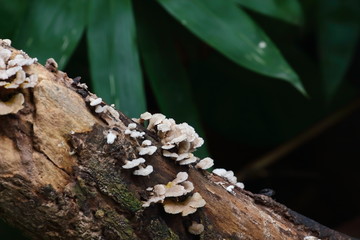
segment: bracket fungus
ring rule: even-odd
[[[5,47],[11,45],[11,41],[7,39],[0,39],[0,88],[5,90],[5,94],[8,89],[18,89],[33,88],[37,83],[39,77],[35,74],[28,74],[24,71],[24,67],[31,65],[37,62],[37,58],[31,58],[25,53],[21,51],[17,52]],[[16,113],[23,108],[23,104],[25,100],[23,93],[17,93],[6,100],[0,98],[0,115],[5,115],[9,114]]]
[[[145,163],[145,159],[143,158],[138,158],[136,159],[130,160],[126,160],[126,164],[121,167],[125,169],[130,169],[138,166],[143,163]]]
[[[13,96],[7,101],[6,102],[0,101],[0,115],[5,115],[13,113],[16,113],[23,108],[24,98],[23,94],[21,93],[19,93]]]
[[[115,140],[117,137],[117,136],[113,131],[109,131],[106,136],[107,140],[107,144],[113,144]]]
[[[145,167],[139,166],[139,169],[134,171],[133,174],[135,175],[142,176],[146,176],[150,175],[153,171],[153,166],[149,165]]]
[[[182,216],[186,216],[190,214],[197,212],[197,208],[200,208],[205,206],[206,202],[198,192],[197,192],[192,195],[192,196],[187,198],[184,202],[179,202],[172,200],[165,200],[164,203],[164,208],[165,212],[172,214],[177,214],[181,213]]]
[[[194,221],[192,221],[192,225],[189,226],[188,230],[191,234],[196,235],[200,235],[204,230],[204,225],[196,222]]]
[[[198,162],[195,166],[196,168],[205,169],[205,170],[211,168],[214,164],[214,163],[213,159],[212,159],[208,157],[207,157],[203,159]]]

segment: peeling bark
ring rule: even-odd
[[[327,228],[292,211],[268,197],[237,188],[231,193],[224,188],[230,185],[224,179],[193,167],[176,165],[174,161],[163,157],[159,149],[155,154],[146,157],[146,162],[154,166],[154,171],[149,177],[133,176],[132,171],[121,168],[125,160],[135,157],[140,142],[124,135],[124,129],[132,121],[120,112],[118,121],[106,113],[97,114],[84,99],[90,94],[84,86],[73,80],[50,64],[46,68],[37,63],[25,68],[27,74],[38,73],[39,81],[35,88],[12,90],[22,92],[25,97],[25,107],[16,114],[0,115],[0,217],[22,230],[32,239],[153,239],[157,240],[172,239],[302,239],[306,236],[315,236],[321,239],[351,239],[351,238]],[[160,202],[147,208],[142,208],[142,202],[148,198],[147,188],[160,183],[165,184],[173,180],[179,171],[189,172],[189,180],[194,183],[195,188],[194,192],[199,192],[208,203],[195,213],[185,217],[165,213]],[[191,235],[187,230],[193,220],[205,226],[205,231],[199,236]],[[107,144],[103,133],[110,129],[110,122],[112,130],[117,131],[118,137],[113,144]],[[155,146],[161,147],[157,135],[138,125]],[[0,91],[0,99],[7,96],[7,91]]]

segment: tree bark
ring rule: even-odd
[[[231,184],[222,178],[191,166],[179,166],[174,161],[162,156],[159,139],[157,135],[138,124],[137,128],[146,133],[145,138],[151,140],[158,148],[155,154],[146,157],[146,162],[153,166],[154,172],[148,176],[134,176],[132,172],[121,167],[126,159],[130,159],[137,155],[138,142],[124,134],[125,127],[133,121],[119,112],[118,118],[108,113],[95,113],[94,108],[89,105],[89,96],[93,96],[84,85],[57,70],[55,65],[50,63],[45,67],[36,63],[24,68],[27,74],[38,74],[38,84],[33,88],[11,90],[11,94],[21,92],[25,97],[24,108],[15,114],[0,115],[0,217],[20,229],[32,239],[202,239],[206,240],[219,239],[303,239],[307,236],[314,236],[321,239],[353,239],[327,228],[294,212],[266,196],[251,193],[238,187],[229,193],[225,188]],[[145,208],[141,206],[149,197],[149,193],[146,189],[160,183],[165,184],[173,180],[179,171],[188,172],[190,181],[194,184],[195,190],[206,200],[206,205],[193,214],[183,217],[178,214],[167,214],[160,202]],[[206,229],[198,236],[189,233],[188,228],[193,221],[202,223]],[[111,128],[119,135],[113,144],[108,144],[103,134]],[[0,89],[0,100],[6,99],[9,94],[8,90]],[[2,47],[9,49],[15,53],[19,51],[3,44]]]

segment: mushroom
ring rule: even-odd
[[[177,214],[181,212],[182,216],[186,216],[195,212],[196,212],[197,208],[199,208],[205,206],[206,202],[198,192],[197,192],[192,195],[192,196],[188,198],[183,202],[178,202],[171,200],[165,200],[164,203],[164,208],[165,212],[172,214]]]
[[[146,112],[140,115],[140,117],[141,119],[146,120],[150,120],[152,116],[152,114],[148,112]]]
[[[30,65],[36,62],[37,62],[37,58],[33,58],[25,57],[21,54],[17,54],[14,58],[14,59],[8,61],[8,67],[19,66]]]
[[[140,132],[135,130],[131,130],[133,131],[130,130],[131,132],[130,135],[130,137],[135,138],[143,138],[143,137],[145,134],[145,132]],[[126,129],[128,130],[130,129]]]
[[[177,197],[185,195],[187,192],[183,186],[175,184],[172,182],[171,182],[167,184],[166,187],[165,197]]]
[[[155,128],[153,127],[159,124],[166,118],[165,115],[158,113],[154,114],[153,114],[149,120],[149,124],[147,128],[149,130]]]
[[[186,165],[196,162],[198,158],[194,156],[191,157],[183,160],[182,160],[178,163],[181,165]]]
[[[139,154],[140,155],[152,155],[157,149],[157,147],[155,146],[148,146],[146,147],[140,147],[138,148]]]
[[[163,150],[163,156],[173,158],[177,158],[178,156],[178,154],[176,153],[170,152],[166,150]]]
[[[124,161],[127,163],[121,167],[125,169],[130,169],[138,166],[142,163],[145,163],[145,159],[143,158],[136,158],[138,159],[128,160]]]
[[[244,183],[240,182],[238,182],[234,185],[237,187],[241,189],[244,189]]]
[[[237,183],[237,179],[235,175],[234,177],[234,172],[232,171],[228,171],[222,168],[219,168],[215,169],[211,172],[226,179],[230,182],[230,183],[235,184]]]
[[[16,113],[23,108],[24,98],[23,94],[22,93],[18,93],[10,98],[11,99],[6,102],[0,101],[0,115],[5,115],[13,113]]]
[[[192,225],[190,227],[189,225],[188,231],[192,234],[196,235],[200,235],[204,230],[204,225],[196,222],[194,221],[192,221]]]
[[[234,191],[232,190],[236,187],[233,185],[228,185],[230,186],[226,187],[226,190],[231,193]]]
[[[136,128],[136,123],[131,123],[129,124],[128,125],[128,129],[131,129],[129,130],[134,129]]]
[[[134,171],[133,174],[136,175],[143,176],[147,176],[151,173],[153,172],[153,166],[151,165],[146,166],[145,168],[141,166],[139,166],[139,169]]]
[[[150,146],[152,144],[150,140],[144,140],[141,145],[144,146]]]
[[[113,144],[117,136],[115,135],[117,134],[115,134],[111,131],[110,130],[106,136],[108,145],[109,144]]]
[[[207,169],[211,168],[214,164],[214,160],[208,157],[207,157],[203,159],[198,162],[195,166],[196,168]]]
[[[181,183],[184,187],[184,188],[188,194],[189,193],[192,192],[194,190],[194,186],[192,182],[188,181],[185,181]]]
[[[102,101],[102,98],[97,98],[95,99],[90,99],[90,106],[95,106],[99,105]]]
[[[176,184],[184,182],[186,179],[187,181],[188,175],[188,173],[186,172],[179,172],[176,177],[172,182]]]

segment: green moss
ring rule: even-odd
[[[150,236],[152,240],[177,240],[179,239],[178,235],[173,232],[165,223],[158,219],[155,219],[151,220],[149,225],[147,226],[147,230],[150,235],[151,233],[151,236]]]
[[[117,235],[117,239],[121,239],[128,240],[126,239],[133,240],[138,239],[135,234],[132,227],[129,222],[125,217],[110,209],[104,209],[105,216],[104,216],[103,220],[112,232],[112,233]]]
[[[114,168],[100,164],[97,159],[89,159],[88,163],[91,171],[90,173],[94,179],[96,183],[99,190],[104,194],[110,197],[118,203],[123,210],[126,210],[134,213],[142,208],[142,204],[132,192],[130,192],[120,175],[120,173],[114,171]]]

